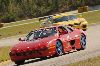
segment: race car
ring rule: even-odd
[[[51,24],[56,25],[66,25],[73,26],[75,28],[81,29],[85,31],[86,31],[88,26],[88,22],[83,18],[81,17],[79,18],[75,15],[70,14],[66,14],[62,13],[63,14],[59,14],[52,16],[48,16],[48,20],[47,18],[45,22],[44,21],[42,25],[44,26],[46,26],[50,25],[50,23],[51,21]],[[45,25],[43,25],[43,24],[44,24]]]
[[[25,61],[25,60],[37,58],[41,58],[55,56],[59,56],[66,53],[66,52],[70,52],[72,50],[84,50],[86,47],[86,35],[83,30],[77,29],[73,29],[72,27],[68,26],[50,26],[52,27],[43,28],[39,28],[41,29],[31,31],[24,39],[20,38],[18,43],[13,46],[12,47],[10,50],[9,54],[12,61],[16,63],[15,64],[19,65],[20,64],[24,63]]]

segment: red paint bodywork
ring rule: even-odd
[[[24,60],[36,58],[46,57],[47,56],[51,56],[56,54],[56,48],[55,43],[56,45],[56,40],[60,39],[59,40],[62,42],[63,47],[63,51],[64,53],[72,50],[72,46],[68,44],[70,43],[69,42],[72,40],[75,40],[75,44],[73,46],[77,49],[81,48],[80,41],[80,37],[81,33],[84,33],[85,34],[82,30],[76,29],[71,28],[73,29],[73,32],[69,32],[69,33],[63,35],[59,35],[58,31],[55,35],[47,37],[40,39],[38,39],[34,41],[19,41],[19,43],[15,44],[11,49],[9,54],[11,59],[11,60],[15,62],[15,61]],[[58,26],[54,26],[57,28],[58,30]]]

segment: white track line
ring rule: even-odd
[[[8,26],[0,28],[1,29],[13,27],[23,25],[28,24],[35,23],[37,22],[30,22],[28,23],[21,24],[10,26]]]
[[[33,19],[29,19],[18,21],[13,22],[9,23],[5,23],[8,24],[12,24],[17,22],[18,23],[30,20],[34,20],[39,18],[31,18]]]

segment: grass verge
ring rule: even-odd
[[[0,47],[0,63],[4,61],[6,61],[10,59],[8,53],[9,55],[9,51],[10,47],[8,46],[4,46],[6,47]]]
[[[88,60],[81,61],[67,65],[63,65],[66,66],[100,66],[100,56],[97,56],[97,57],[86,59]]]
[[[83,18],[85,18],[88,22],[89,24],[94,23],[100,22],[100,10],[96,10],[98,11],[86,12],[88,13],[82,13]]]
[[[38,22],[35,22],[27,24],[11,27],[5,28],[1,28],[0,31],[0,38],[2,38],[16,35],[24,34],[31,31],[32,30],[36,29],[37,28],[38,29],[40,25],[40,23]]]

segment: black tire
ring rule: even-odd
[[[81,30],[86,31],[88,29],[83,29]]]
[[[19,61],[15,61],[15,64],[20,65],[24,63],[25,61],[26,60],[21,60]]]
[[[49,59],[46,57],[42,57],[39,59],[44,60]]]
[[[86,49],[86,35],[82,34],[81,34],[80,38],[80,42],[81,48],[79,49],[75,49],[78,51]]]
[[[57,40],[56,43],[56,56],[61,56],[63,53],[63,47],[61,41]]]

